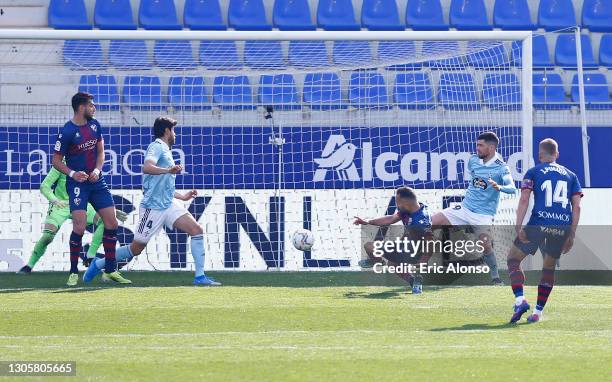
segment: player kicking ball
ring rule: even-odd
[[[529,310],[530,306],[524,297],[523,292],[525,277],[520,265],[522,260],[528,255],[533,255],[539,247],[544,254],[542,273],[538,288],[537,303],[532,315],[528,316],[527,321],[533,323],[541,320],[544,307],[553,288],[556,260],[572,248],[576,230],[580,216],[580,203],[583,195],[578,178],[573,172],[556,162],[559,155],[557,142],[549,138],[540,142],[538,155],[540,163],[526,172],[521,187],[521,195],[517,211],[516,226],[517,236],[507,258],[508,270],[515,299],[514,312],[509,323],[517,323],[523,314]],[[534,203],[531,215],[527,225],[523,227],[522,223],[528,209],[532,192],[534,197]]]
[[[471,226],[484,247],[483,254],[483,259],[490,269],[490,276],[494,285],[504,285],[499,276],[497,262],[493,249],[491,227],[499,204],[500,192],[514,194],[516,190],[510,171],[507,165],[496,152],[500,140],[494,132],[483,132],[477,137],[476,148],[477,154],[472,156],[468,163],[468,170],[471,176],[471,180],[461,205],[447,208],[433,215],[432,222],[434,229],[443,226]]]
[[[66,220],[70,219],[71,215],[69,207],[68,195],[66,191],[66,176],[53,167],[41,183],[40,189],[41,193],[49,202],[49,208],[41,238],[36,243],[27,265],[24,266],[16,273],[21,274],[30,274],[38,261],[45,253],[48,246],[54,239],[57,232]],[[86,213],[87,225],[95,225],[93,237],[88,250],[86,259],[82,261],[84,265],[88,266],[95,257],[96,253],[102,242],[104,227],[100,218],[96,213],[92,205],[88,204]],[[116,209],[116,215],[119,220],[125,222],[127,215],[123,212]]]
[[[195,265],[195,278],[193,284],[199,286],[217,286],[221,284],[207,277],[204,272],[204,253],[203,230],[192,215],[180,204],[173,199],[188,201],[198,195],[195,189],[182,194],[175,191],[175,183],[176,175],[184,170],[182,165],[176,165],[172,157],[171,148],[176,139],[175,127],[178,121],[163,117],[159,117],[154,121],[153,132],[156,139],[148,146],[144,159],[143,172],[143,183],[144,197],[139,209],[139,222],[132,244],[117,249],[117,261],[124,261],[128,262],[135,256],[141,254],[150,239],[158,233],[164,225],[171,229],[175,228],[187,233],[191,236],[191,250]],[[91,263],[83,278],[86,283],[92,281],[105,265],[106,259],[99,259]]]
[[[105,272],[103,276],[105,280],[125,284],[132,283],[128,280],[124,279],[116,269],[115,252],[118,225],[113,198],[101,174],[105,158],[104,147],[104,142],[101,125],[94,117],[96,109],[91,94],[80,92],[73,96],[71,101],[74,114],[72,119],[66,123],[60,131],[55,145],[52,163],[54,168],[67,176],[66,186],[73,225],[73,230],[70,236],[70,260],[71,266],[67,286],[75,286],[78,282],[78,260],[82,252],[82,238],[85,231],[87,220],[87,204],[91,204],[104,223],[103,241],[106,263]]]
[[[396,192],[396,202],[397,210],[395,214],[367,220],[355,216],[354,225],[364,225],[387,226],[402,221],[404,228],[404,235],[413,240],[431,239],[431,220],[427,206],[422,203],[418,202],[416,194],[410,187],[399,187]],[[399,277],[411,283],[413,295],[422,293],[422,275],[416,275],[414,276],[409,273],[398,274]],[[380,262],[383,260],[374,256],[374,246],[373,242],[369,242],[363,245],[369,258],[358,263],[364,268],[372,267],[376,262]],[[414,262],[414,260],[409,254],[401,253],[388,253],[383,257],[388,261],[389,265],[397,265],[401,263]],[[432,254],[423,252],[417,260],[421,263],[427,264]]]

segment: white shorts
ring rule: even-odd
[[[490,233],[491,227],[493,223],[494,216],[475,213],[466,208],[461,205],[456,205],[442,210],[443,215],[446,217],[453,226],[473,226],[475,234],[486,233]]]
[[[147,244],[149,240],[159,232],[164,225],[170,229],[172,229],[176,220],[189,212],[174,199],[169,208],[164,210],[148,209],[141,206],[139,208],[139,216],[138,223],[134,237],[134,241]]]

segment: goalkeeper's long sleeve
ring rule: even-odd
[[[59,179],[62,175],[56,168],[52,168],[45,178],[41,184],[40,189],[41,192],[50,203],[57,199],[52,188],[53,186]]]

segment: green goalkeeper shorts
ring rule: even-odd
[[[69,207],[61,208],[54,205],[50,204],[47,217],[46,216],[45,224],[49,224],[55,226],[58,230],[66,220],[71,219],[71,213]],[[96,212],[90,203],[87,206],[87,225],[90,225],[94,223],[94,219]]]

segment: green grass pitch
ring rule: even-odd
[[[196,288],[187,286],[192,276],[188,273],[128,273],[137,287],[106,287],[94,283],[92,287],[70,289],[62,287],[66,277],[63,273],[46,273],[27,276],[0,274],[0,360],[73,360],[77,362],[77,376],[65,380],[118,381],[142,380],[153,381],[322,381],[326,380],[431,381],[609,381],[612,374],[612,287],[556,285],[544,314],[545,320],[537,324],[508,325],[513,298],[509,287],[477,286],[426,286],[423,295],[411,295],[406,286],[388,279],[372,283],[373,277],[360,272],[244,273],[218,273],[213,276],[227,285],[219,288]],[[526,297],[535,304],[536,286],[527,286]]]

